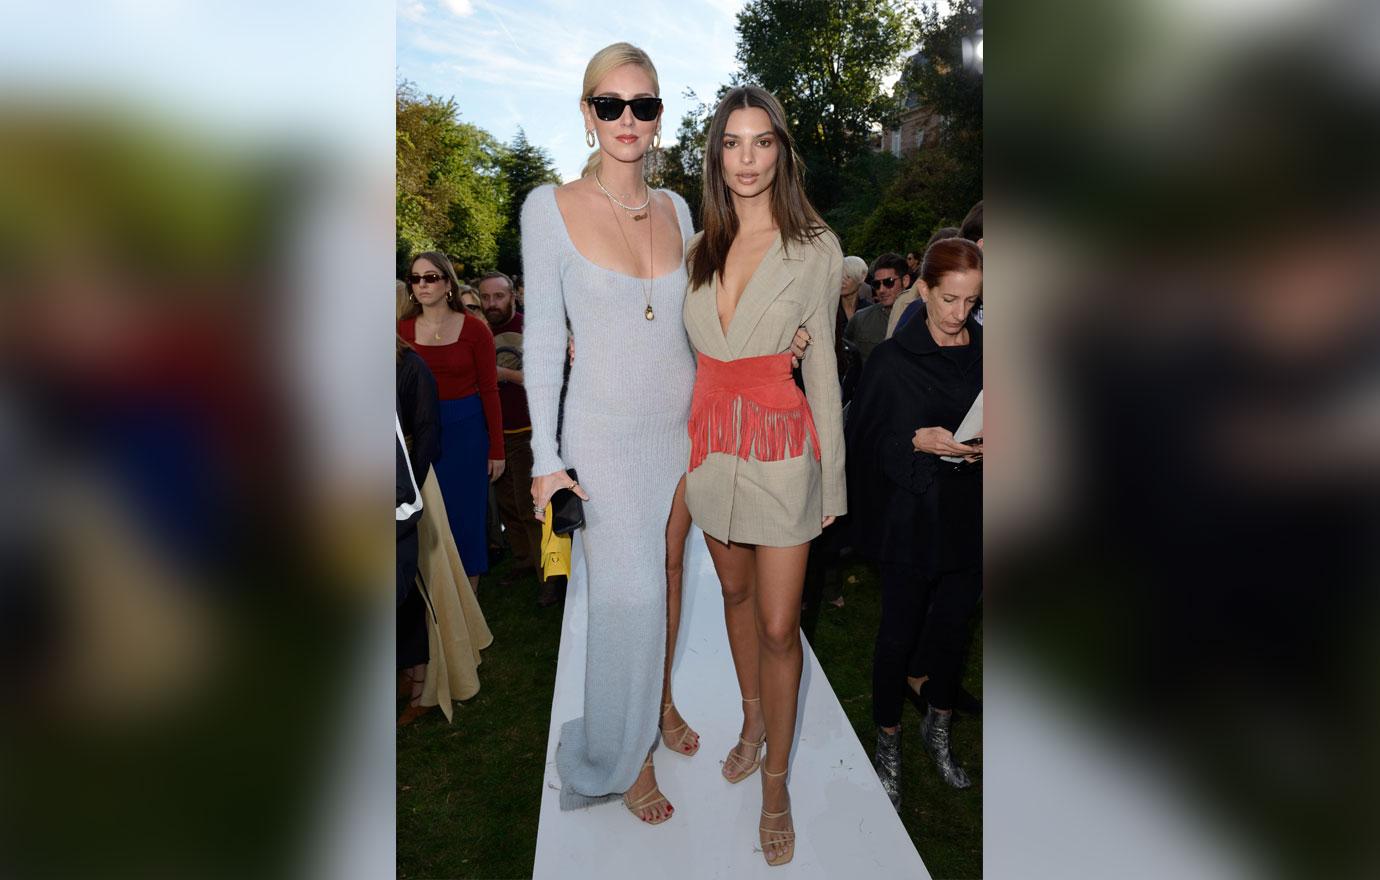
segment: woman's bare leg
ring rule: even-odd
[[[667,621],[666,654],[663,685],[662,706],[670,708],[663,711],[661,722],[662,730],[676,730],[686,723],[674,705],[672,693],[672,669],[680,624],[682,597],[684,553],[691,522],[691,518],[684,499],[685,481],[682,476],[675,492],[666,531]],[[687,728],[671,736],[667,744],[673,748],[680,747],[683,752],[694,752],[698,747],[699,736],[692,730]]]
[[[744,719],[740,735],[742,739],[752,742],[761,740],[766,729],[760,699],[758,631],[755,592],[755,552],[753,546],[723,543],[706,534],[706,543],[721,583],[728,638],[741,693],[744,701]],[[739,742],[733,749],[739,759],[725,765],[726,778],[734,779],[741,775],[741,769],[753,764],[756,750]]]
[[[810,545],[803,544],[793,547],[758,547],[756,551],[756,588],[755,595],[762,701],[766,724],[767,750],[763,765],[762,777],[763,809],[772,812],[784,811],[790,807],[786,783],[795,729],[803,656],[800,634],[800,606]],[[791,828],[791,817],[787,815],[773,819],[763,819],[762,824],[768,828],[786,830]],[[775,852],[766,852],[768,859],[776,857]]]

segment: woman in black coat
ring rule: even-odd
[[[982,289],[982,253],[974,244],[962,239],[945,239],[930,246],[921,263],[920,291],[925,300],[924,320],[913,320],[875,349],[863,372],[847,425],[849,506],[855,514],[854,547],[877,564],[881,575],[882,612],[874,659],[873,714],[879,729],[875,765],[893,804],[900,806],[900,724],[908,659],[922,635],[929,648],[928,709],[920,733],[945,782],[960,789],[971,784],[948,750],[951,710],[969,634],[969,619],[981,590],[981,446],[955,442],[953,435],[982,389],[982,327],[969,317]]]

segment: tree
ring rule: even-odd
[[[923,4],[917,22],[922,48],[907,65],[897,86],[898,95],[914,94],[920,104],[943,119],[937,145],[928,146],[894,166],[891,174],[873,175],[870,182],[863,177],[868,163],[857,159],[847,170],[850,192],[870,193],[874,203],[868,211],[848,210],[848,202],[826,217],[842,237],[847,252],[873,256],[885,251],[904,251],[922,246],[937,226],[956,225],[983,193],[983,83],[981,73],[963,66],[962,42],[982,29],[981,12],[971,0],[954,3],[948,16],[941,20],[933,6]]]
[[[964,187],[966,176],[957,160],[940,150],[921,150],[902,161],[892,181],[860,224],[840,231],[846,252],[862,255],[869,259],[888,251],[903,253],[922,246],[936,228],[947,225],[957,226],[975,200]]]
[[[664,149],[649,180],[652,186],[669,189],[680,194],[685,199],[696,224],[699,220],[702,198],[703,165],[709,121],[714,107],[700,102],[696,93],[691,89],[686,89],[683,95],[690,103],[691,109],[682,117],[677,133],[676,143]]]
[[[505,225],[499,237],[497,264],[500,270],[513,274],[521,270],[520,217],[522,206],[530,192],[538,186],[548,183],[562,183],[550,155],[545,149],[531,145],[523,129],[519,128],[514,140],[503,152],[499,159],[499,167],[506,186]]]
[[[842,171],[850,161],[868,150],[873,124],[894,121],[898,107],[894,98],[883,91],[883,79],[898,68],[902,54],[916,44],[919,20],[911,3],[894,0],[751,0],[737,16],[738,35],[737,59],[742,67],[734,82],[753,82],[772,92],[781,101],[808,172],[806,179],[807,191],[818,209],[828,213],[843,197]]]
[[[398,85],[396,97],[396,214],[399,263],[404,266],[411,255],[424,250],[442,250],[454,259],[460,273],[494,263],[498,255],[498,237],[504,226],[507,189],[499,167],[504,148],[489,134],[476,126],[460,122],[454,100],[419,95],[413,85],[405,81]]]
[[[823,213],[824,219],[840,237],[845,253],[864,254],[859,242],[863,228],[901,172],[904,163],[888,151],[875,151],[870,150],[856,156],[840,173],[841,199],[832,209]]]
[[[966,184],[973,201],[981,198],[983,155],[983,75],[976,70],[965,67],[963,61],[963,40],[971,38],[983,28],[981,9],[971,0],[961,0],[951,6],[949,15],[941,20],[933,6],[923,6],[919,26],[923,54],[906,68],[899,88],[915,92],[922,104],[930,108],[944,120],[939,146],[957,161],[959,174],[966,176]]]

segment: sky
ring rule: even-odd
[[[109,0],[72,7],[39,0],[0,1],[0,100],[28,101],[47,106],[82,101],[127,109],[131,104],[184,130],[212,132],[228,142],[305,142],[350,155],[367,164],[391,154],[393,135],[393,9],[374,0],[296,0],[290,3],[209,3],[202,0]]]
[[[680,118],[692,105],[682,94],[689,87],[706,100],[735,70],[736,18],[742,0],[683,0],[673,3],[651,0],[636,3],[601,0],[519,0],[510,3],[487,0],[399,0],[397,27],[397,76],[415,82],[422,92],[456,99],[462,121],[476,124],[507,143],[522,126],[531,142],[548,150],[564,180],[576,178],[588,154],[578,104],[584,68],[596,50],[623,39],[646,50],[657,66],[664,103],[663,140],[672,143]]]
[[[702,101],[710,99],[736,68],[736,16],[744,0],[642,0],[638,2],[599,0],[399,0],[397,24],[397,76],[414,82],[422,92],[456,100],[462,121],[477,125],[508,143],[522,126],[531,142],[550,152],[563,179],[574,180],[588,155],[578,103],[584,68],[596,50],[623,39],[646,50],[657,67],[664,104],[663,143],[672,143],[681,118],[692,105],[682,94],[691,87]]]

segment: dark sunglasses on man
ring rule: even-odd
[[[594,96],[586,99],[593,109],[596,116],[603,121],[615,121],[621,117],[625,107],[631,106],[633,115],[638,120],[646,122],[655,120],[662,105],[661,99],[656,97],[640,97],[628,100],[610,96]]]
[[[408,276],[408,282],[414,285],[424,282],[431,284],[439,282],[444,276],[439,273],[429,272],[421,275],[413,273]]]
[[[874,284],[884,288],[889,289],[898,284],[901,279],[894,277],[890,277],[886,278],[874,278]]]

